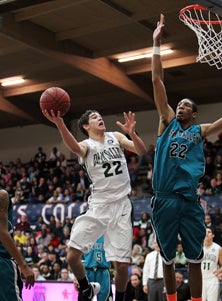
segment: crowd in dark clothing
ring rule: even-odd
[[[0,187],[7,190],[11,199],[14,204],[27,203],[66,203],[79,201],[85,202],[90,192],[90,183],[81,166],[80,166],[76,157],[71,160],[67,160],[63,154],[58,151],[54,146],[49,156],[46,155],[41,146],[38,150],[30,160],[29,162],[23,163],[19,157],[16,161],[11,161],[7,164],[0,163]],[[218,195],[222,193],[222,133],[218,135],[218,139],[213,143],[205,139],[203,143],[206,160],[205,173],[200,181],[198,191],[199,195]],[[149,144],[147,153],[143,156],[139,156],[133,153],[125,152],[126,155],[132,188],[135,189],[142,184],[141,183],[145,184],[145,191],[152,196],[152,175],[155,152],[155,145]]]
[[[66,203],[78,201],[86,201],[89,191],[89,181],[83,170],[78,163],[76,159],[72,159],[71,164],[67,164],[67,160],[64,159],[64,155],[54,156],[50,155],[49,160],[40,146],[38,151],[30,161],[24,164],[19,158],[4,165],[0,161],[0,187],[7,190],[11,199],[14,204],[29,203]],[[55,150],[51,153],[54,154]]]

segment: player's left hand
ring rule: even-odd
[[[164,26],[164,15],[162,14],[160,15],[160,19],[157,23],[157,26],[155,30],[154,31],[153,35],[153,39],[155,42],[156,46],[159,46],[161,41],[162,34]]]
[[[34,278],[34,274],[32,270],[33,269],[30,269],[28,265],[27,265],[20,267],[21,272],[25,278],[25,287],[29,289],[33,286],[35,281]]]
[[[125,123],[124,124],[118,121],[116,123],[122,130],[124,132],[130,135],[135,132],[136,121],[135,120],[135,113],[133,113],[130,111],[127,113],[124,112],[123,114],[125,121]]]
[[[52,109],[49,113],[47,110],[43,110],[42,112],[45,117],[50,121],[56,125],[58,125],[63,122],[63,120],[61,116],[60,111],[56,112],[58,113],[56,115],[55,113]]]
[[[217,277],[218,277],[219,280],[222,280],[222,270],[220,269],[217,270],[212,273]]]

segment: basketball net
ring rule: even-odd
[[[194,31],[197,37],[199,46],[198,53],[198,57],[197,55],[196,61],[202,63],[207,63],[211,66],[215,65],[218,69],[222,69],[222,20],[217,14],[212,12],[206,8],[198,5],[191,5],[184,8],[180,11],[179,18],[184,24]]]

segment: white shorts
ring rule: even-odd
[[[132,212],[132,205],[128,196],[127,196],[113,203],[98,205],[90,205],[86,213],[77,217],[71,231],[70,239],[68,246],[79,250],[87,254],[92,248],[97,239],[103,235],[104,235],[104,248],[107,261],[130,262],[132,247],[132,220],[131,216]]]
[[[215,276],[211,277],[213,278],[203,279],[202,297],[202,300],[205,301],[216,301],[218,300],[219,292],[219,281],[217,277]]]

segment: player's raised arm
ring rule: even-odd
[[[167,94],[165,88],[163,80],[163,72],[161,56],[160,50],[162,34],[164,26],[164,17],[161,13],[160,19],[157,24],[157,26],[153,34],[153,45],[152,68],[152,78],[155,104],[157,108],[160,117],[160,121],[159,134],[161,134],[165,127],[175,115],[174,111],[172,109],[168,104]]]
[[[70,150],[77,155],[81,157],[84,157],[87,151],[87,147],[85,143],[79,142],[78,142],[68,129],[65,124],[63,119],[60,115],[60,112],[57,113],[57,116],[52,109],[49,115],[49,112],[46,110],[42,111],[42,112],[47,119],[56,125],[60,133],[64,143],[67,147]]]
[[[118,132],[115,132],[115,134],[121,145],[121,146],[130,151],[137,153],[138,155],[142,155],[146,153],[147,151],[146,147],[144,143],[141,138],[137,135],[135,128],[136,125],[135,114],[130,111],[127,113],[123,112],[124,120],[125,118],[125,122],[124,124],[118,121],[116,123],[123,131],[123,132],[128,134],[132,140],[127,139],[126,136]]]

